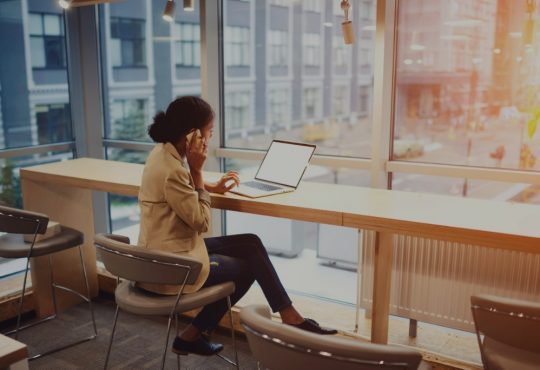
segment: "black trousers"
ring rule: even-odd
[[[232,306],[239,301],[244,294],[248,291],[254,281],[258,282],[273,312],[277,312],[291,305],[292,303],[281,282],[269,258],[266,250],[259,237],[253,234],[241,234],[218,237],[206,238],[205,242],[210,260],[210,270],[208,278],[202,287],[206,287],[229,281],[235,282],[236,290],[230,297]],[[201,331],[214,329],[228,309],[226,298],[204,307],[191,323]]]

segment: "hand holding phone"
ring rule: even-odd
[[[191,170],[197,172],[201,172],[205,162],[207,155],[207,144],[205,139],[201,134],[200,130],[196,129],[186,136],[187,141],[186,152],[186,157]]]

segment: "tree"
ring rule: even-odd
[[[1,175],[0,182],[0,202],[4,203],[5,205],[18,208],[22,208],[22,200],[20,194],[20,182],[18,177],[14,175],[14,166],[10,160],[6,160],[5,164],[0,171]]]
[[[114,138],[123,140],[138,141],[148,141],[145,110],[143,102],[136,101],[134,105],[126,106],[127,114],[120,118],[113,121],[114,133]],[[145,163],[148,153],[126,149],[119,149],[111,152],[110,159],[126,162],[135,163]]]

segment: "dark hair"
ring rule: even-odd
[[[194,129],[200,129],[210,122],[214,117],[214,112],[209,104],[201,98],[193,96],[184,96],[177,99],[170,103],[166,112],[160,111],[153,117],[153,122],[148,129],[148,133],[154,142],[163,143],[171,142],[175,143],[183,136],[187,135]]]

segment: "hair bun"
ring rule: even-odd
[[[153,119],[153,123],[149,126],[148,131],[149,136],[151,137],[153,141],[159,143],[163,143],[167,142],[168,137],[167,120],[165,112],[161,111],[155,115]]]

